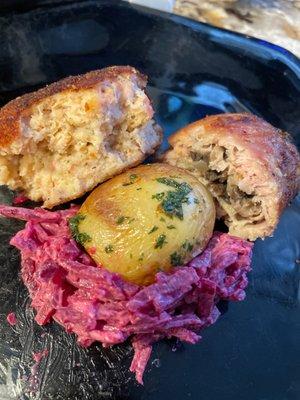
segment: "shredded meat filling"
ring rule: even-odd
[[[228,176],[228,156],[225,148],[221,146],[212,145],[210,152],[203,154],[200,152],[191,151],[190,156],[193,161],[205,164],[205,168],[197,169],[202,175],[208,183],[209,188],[214,195],[232,206],[236,212],[236,217],[238,220],[247,219],[255,220],[257,223],[263,220],[261,202],[255,198],[255,193],[248,194],[240,189],[237,183],[234,182],[233,176]]]
[[[209,181],[210,182],[210,186],[213,193],[214,194],[218,196],[222,196],[226,195],[227,181],[227,171],[225,171],[219,172],[214,170],[208,169],[205,174],[205,179]]]
[[[256,219],[262,213],[261,202],[255,200],[255,194],[248,194],[242,191],[239,187],[234,185],[230,186],[228,184],[227,188],[232,204],[237,213],[237,219],[252,218]]]

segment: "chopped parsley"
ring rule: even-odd
[[[199,204],[200,203],[198,199],[196,198],[194,198],[194,204]]]
[[[87,242],[91,241],[91,237],[86,233],[82,232],[79,232],[79,222],[85,219],[85,216],[81,214],[78,214],[73,217],[69,219],[69,225],[72,237],[73,237],[76,242],[82,245],[83,245]]]
[[[160,201],[164,198],[165,194],[164,192],[160,192],[162,193],[157,193],[153,195],[152,194],[152,199],[156,199],[156,200]]]
[[[183,264],[182,256],[179,253],[175,252],[170,255],[170,257],[171,265],[174,266],[178,266]]]
[[[147,233],[150,234],[158,230],[159,228],[157,226],[153,226],[152,229]]]
[[[162,210],[169,216],[171,217],[175,216],[181,220],[183,220],[183,203],[189,204],[189,200],[187,196],[192,190],[191,186],[184,182],[181,183],[171,178],[162,177],[156,179],[158,182],[174,188],[176,190],[166,192],[162,199],[161,205]]]
[[[166,239],[166,235],[164,234],[160,234],[162,235],[159,235],[154,246],[155,249],[160,249],[164,246],[163,245],[167,243]]]
[[[189,242],[186,240],[182,245],[181,247],[187,251],[192,251],[193,247],[193,245]]]
[[[130,253],[130,257],[132,260],[133,257],[132,253]]]
[[[122,216],[118,217],[118,218],[116,222],[119,226],[121,224],[125,221],[126,217],[123,216]]]
[[[108,254],[113,252],[114,250],[114,249],[113,245],[110,244],[105,247],[105,252]]]
[[[188,252],[192,251],[193,247],[193,246],[187,239],[181,246],[181,247],[183,250],[181,251],[172,253],[170,256],[171,265],[174,266],[178,266],[183,264],[183,260],[185,256],[186,256]]]
[[[118,225],[122,224],[126,221],[128,221],[128,223],[130,223],[134,221],[135,219],[136,218],[132,218],[124,216],[121,216],[117,218],[116,222]]]
[[[127,182],[123,183],[123,186],[128,186],[134,184],[132,183],[136,183],[135,182],[138,177],[139,176],[135,174],[131,174],[129,177],[129,182]]]
[[[176,180],[171,178],[161,177],[156,179],[159,183],[166,184],[164,185],[170,186],[176,189],[179,189],[181,184],[182,183],[177,182]]]
[[[175,229],[177,228],[173,225],[167,225],[167,228],[170,229]]]
[[[139,261],[143,261],[144,257],[144,253],[141,253],[141,255],[138,260]]]
[[[165,218],[161,217],[160,220],[160,221],[165,222],[166,221]]]
[[[140,187],[136,189],[137,191],[142,190],[142,187]]]
[[[192,251],[193,249],[193,245],[190,243],[189,242],[187,249],[187,251]]]
[[[74,238],[79,244],[84,245],[86,242],[90,242],[91,240],[91,238],[87,233],[83,232],[81,233],[79,233],[76,238]]]

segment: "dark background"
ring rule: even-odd
[[[176,347],[174,341],[165,341],[156,345],[144,379],[144,387],[138,386],[128,369],[133,354],[129,343],[109,349],[94,346],[87,350],[78,347],[74,336],[65,334],[60,326],[54,323],[41,328],[34,321],[27,293],[19,277],[19,256],[17,251],[8,245],[10,237],[21,227],[23,223],[1,219],[0,224],[0,400],[18,399],[67,400],[129,399],[220,400],[295,400],[300,398],[300,361],[299,264],[295,261],[300,258],[300,198],[285,211],[274,237],[255,243],[253,265],[246,301],[239,303],[230,303],[217,323],[203,332],[203,340],[197,345]],[[284,50],[264,42],[247,38],[178,17],[147,10],[116,1],[36,2],[28,1],[13,8],[13,2],[2,2],[2,12],[0,16],[0,103],[4,104],[12,98],[63,77],[114,64],[130,64],[149,75],[149,93],[153,100],[157,119],[164,129],[165,137],[180,127],[203,116],[220,112],[249,111],[263,117],[276,126],[289,131],[300,145],[300,73],[299,60]],[[36,388],[31,393],[30,382],[26,379],[33,364],[32,352],[49,349],[49,354],[40,364]],[[10,327],[5,320],[9,311],[15,311],[18,319],[17,327]],[[0,202],[9,202],[13,194],[3,187],[0,191]]]

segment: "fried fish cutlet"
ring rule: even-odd
[[[250,114],[223,114],[210,116],[189,125],[180,130],[170,137],[170,142],[172,149],[165,153],[163,161],[188,170],[197,177],[210,190],[216,201],[218,218],[223,218],[229,229],[229,233],[244,238],[252,240],[272,234],[279,220],[280,215],[299,190],[300,168],[300,158],[296,147],[291,143],[289,135],[277,129],[262,119]]]
[[[66,78],[36,91],[17,98],[0,109],[0,184],[23,191],[32,201],[43,201],[43,206],[49,208],[79,197],[100,183],[130,167],[140,164],[148,155],[153,153],[161,142],[162,136],[161,129],[153,119],[153,108],[144,90],[148,79],[131,66],[116,66],[90,72],[86,74]]]

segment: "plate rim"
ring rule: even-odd
[[[105,6],[116,7],[135,10],[147,15],[170,21],[176,24],[184,26],[198,33],[207,34],[216,38],[222,36],[223,40],[225,38],[233,44],[241,44],[246,43],[248,51],[250,43],[254,54],[256,49],[263,49],[271,55],[277,60],[281,61],[295,73],[300,82],[300,58],[285,48],[266,40],[242,33],[219,27],[176,14],[155,9],[139,5],[122,0],[45,0],[31,0],[24,2],[24,0],[9,0],[9,3],[0,5],[1,16],[8,14],[16,15],[40,9],[53,9],[59,6],[80,4],[85,5],[89,3],[94,3],[101,6]]]

